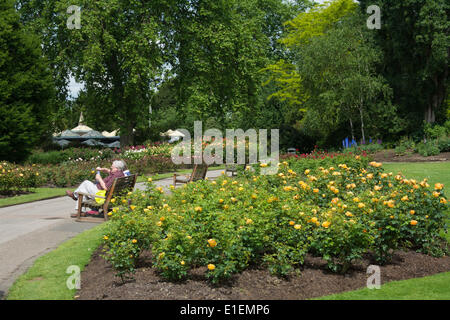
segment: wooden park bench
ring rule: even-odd
[[[231,173],[231,176],[236,176],[237,174],[237,172],[238,164],[226,164],[225,167],[225,174],[228,175],[228,173]]]
[[[244,169],[249,165],[248,160],[247,158],[244,164],[236,164],[238,163],[232,164],[225,164],[225,173],[227,176],[230,172],[232,177],[237,175],[239,165],[244,167]]]
[[[121,177],[114,180],[113,184],[106,194],[105,197],[94,195],[82,193],[78,193],[78,201],[77,216],[76,221],[81,222],[102,222],[108,220],[108,213],[112,198],[123,195],[126,192],[133,190],[136,182],[137,176],[136,174],[132,175]],[[87,207],[92,208],[98,208],[100,217],[91,217],[82,215],[82,209]],[[102,204],[100,204],[95,201],[94,197],[99,198],[104,198],[106,201]],[[103,217],[100,215],[103,214]]]
[[[198,164],[194,165],[193,172],[189,175],[184,175],[184,177],[180,177],[180,175],[174,174],[173,179],[173,186],[176,187],[176,183],[187,183],[205,179],[207,173],[208,167],[208,165],[204,163],[200,164]]]

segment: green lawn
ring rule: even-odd
[[[427,277],[390,282],[386,284],[382,285],[380,289],[371,289],[365,288],[360,290],[352,291],[334,295],[327,296],[316,299],[317,300],[450,300],[450,272],[447,272]]]
[[[32,189],[33,193],[29,194],[12,197],[0,199],[0,207],[21,204],[34,201],[47,199],[55,197],[64,196],[66,188],[35,188],[37,189]]]
[[[37,259],[32,266],[26,273],[19,277],[10,289],[7,298],[9,300],[72,300],[77,289],[69,290],[66,284],[67,280],[72,274],[66,273],[68,266],[79,266],[81,272],[89,261],[92,254],[99,246],[107,223],[104,223],[82,233],[60,245],[57,249]]]
[[[392,172],[395,174],[398,172],[402,172],[402,174],[409,178],[414,178],[417,180],[421,180],[427,178],[430,185],[434,186],[435,183],[443,183],[447,188],[447,194],[450,189],[450,162],[431,162],[427,163],[387,163],[383,164],[383,168],[384,168],[386,172]]]

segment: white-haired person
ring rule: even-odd
[[[77,189],[73,192],[69,190],[66,190],[66,194],[74,200],[78,200],[78,193],[82,192],[80,193],[95,195],[98,191],[103,190],[108,190],[112,185],[115,179],[126,175],[122,172],[126,169],[126,165],[124,161],[120,160],[117,160],[112,162],[111,168],[104,168],[96,167],[97,173],[95,177],[97,183],[87,180],[83,181]],[[103,179],[99,172],[103,172],[109,175]],[[71,217],[76,217],[76,214],[72,214]]]

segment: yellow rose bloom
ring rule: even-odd
[[[215,269],[215,265],[213,264],[208,264],[208,266],[207,266],[210,271],[213,271]]]
[[[440,183],[436,183],[435,185],[435,189],[438,190],[439,190],[443,189],[444,185]]]
[[[322,223],[322,227],[327,228],[330,226],[331,222],[327,221],[326,221]]]
[[[210,247],[213,248],[217,245],[217,244],[216,240],[212,239],[210,239],[207,241]]]

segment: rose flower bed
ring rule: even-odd
[[[153,265],[163,278],[170,280],[179,280],[187,277],[191,269],[201,266],[207,266],[206,277],[215,284],[253,265],[264,264],[273,275],[286,276],[302,264],[307,253],[324,259],[331,271],[344,273],[354,263],[370,251],[378,264],[388,263],[394,249],[408,248],[438,257],[446,253],[445,240],[439,234],[445,227],[447,201],[441,183],[430,187],[426,181],[409,180],[400,175],[384,172],[380,163],[372,162],[367,165],[368,159],[343,156],[323,161],[332,161],[333,165],[313,167],[304,169],[304,160],[290,159],[279,164],[278,175],[260,175],[260,166],[255,165],[236,180],[223,176],[214,181],[198,181],[173,190],[173,196],[165,197],[161,188],[157,188],[149,181],[147,190],[130,193],[123,199],[115,199],[115,205],[104,238],[104,256],[112,265],[122,280],[134,272],[136,262],[141,252],[151,249]]]
[[[2,162],[0,165],[0,194],[10,194],[10,193],[27,191],[31,188],[35,188],[42,182],[42,178],[38,170],[35,165],[25,166],[18,166],[8,162]]]

